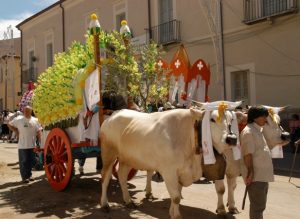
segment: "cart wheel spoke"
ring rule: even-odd
[[[59,164],[60,168],[64,174],[65,175],[67,171],[63,163],[61,163]]]
[[[65,150],[62,154],[61,153],[59,157],[62,162],[68,162],[68,155],[66,151]]]
[[[60,137],[56,136],[57,138],[57,150],[58,148],[57,152],[59,153],[61,149],[62,139]]]
[[[57,136],[54,136],[53,139],[52,143],[53,142],[54,149],[57,154]]]
[[[53,145],[51,140],[49,143],[49,150],[53,153],[51,154],[55,154],[55,152],[56,154],[55,149]]]
[[[65,146],[66,147],[64,142],[62,142],[62,144],[60,146],[59,150],[59,154],[61,154],[66,150]]]
[[[54,177],[56,173],[56,166],[54,163],[51,169],[51,179],[54,179]]]
[[[60,167],[60,165],[57,165],[57,178],[58,182],[62,181],[63,179],[63,173]]]

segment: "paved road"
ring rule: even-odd
[[[109,192],[109,199],[112,203],[113,208],[110,214],[105,214],[100,211],[99,200],[100,189],[99,174],[95,173],[95,159],[88,159],[85,168],[86,175],[83,177],[76,176],[73,180],[70,188],[63,192],[58,193],[52,190],[45,179],[43,171],[35,171],[33,176],[39,179],[25,186],[18,183],[20,181],[17,162],[17,146],[14,144],[6,144],[0,143],[0,218],[6,219],[57,218],[154,218],[167,219],[170,201],[164,183],[153,181],[153,193],[156,199],[152,201],[144,201],[144,191],[146,177],[145,172],[140,171],[137,177],[129,183],[130,190],[135,202],[140,204],[136,210],[130,210],[123,207],[122,202],[120,189],[115,179],[111,184]],[[241,213],[235,216],[227,215],[224,217],[219,217],[215,213],[217,199],[213,184],[194,184],[191,186],[183,189],[183,196],[182,205],[180,209],[184,219],[197,218],[212,219],[216,218],[241,219],[248,219],[249,203],[247,199],[245,210],[241,211],[242,198],[244,191],[244,185],[241,178],[239,178],[236,193],[236,200],[237,206]],[[269,194],[267,208],[265,212],[265,219],[298,219],[300,214],[300,187],[300,178],[292,178],[292,183],[288,183],[288,177],[280,175],[275,175],[275,182],[270,184]],[[286,175],[287,173],[282,166],[281,169]]]

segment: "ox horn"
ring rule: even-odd
[[[206,104],[204,103],[193,100],[190,101],[195,105],[199,107],[201,107]]]

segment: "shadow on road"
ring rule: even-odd
[[[170,199],[166,199],[162,200],[154,199],[150,201],[144,199],[138,206],[137,210],[124,207],[121,191],[119,184],[115,179],[111,181],[108,191],[108,198],[111,204],[111,213],[106,213],[102,212],[99,205],[101,190],[101,186],[100,177],[90,174],[81,177],[77,176],[72,181],[71,186],[62,192],[55,192],[50,186],[44,175],[40,177],[35,181],[21,186],[21,182],[11,182],[0,186],[1,191],[0,195],[6,206],[12,206],[18,214],[22,214],[31,213],[36,214],[36,218],[55,216],[59,218],[83,218],[87,219],[100,218],[115,218],[119,219],[132,218],[142,218],[141,212],[145,214],[156,218],[165,219],[169,218]],[[229,214],[221,217],[207,210],[181,205],[180,209],[184,218],[198,218],[217,219],[221,218],[234,219],[235,217]],[[127,183],[130,189],[130,194],[135,202],[134,194],[144,191],[138,190],[132,183]]]
[[[16,163],[8,163],[7,166],[12,166],[19,165],[19,162],[14,162]]]

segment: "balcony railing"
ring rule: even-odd
[[[244,0],[244,20],[243,22],[247,24],[252,24],[269,18],[286,14],[296,12],[298,9],[298,0]]]
[[[167,22],[151,28],[149,32],[149,30],[147,30],[148,35],[148,39],[152,40],[158,44],[166,45],[169,44],[173,43],[177,43],[181,41],[180,32],[180,21],[176,20],[172,20],[172,21]]]
[[[27,84],[30,80],[31,81],[35,82],[37,79],[37,68],[30,68],[26,70],[23,70],[22,73],[22,82],[23,84]]]

